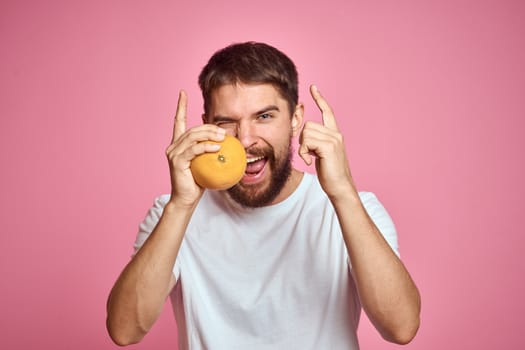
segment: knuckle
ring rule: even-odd
[[[329,139],[328,145],[329,145],[331,151],[335,151],[338,150],[340,145],[341,145],[341,141],[339,137],[337,135],[334,137]]]
[[[304,127],[302,131],[302,134],[310,134],[311,131],[313,127],[314,123],[311,121],[307,121],[306,123],[305,121]]]

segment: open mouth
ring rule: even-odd
[[[261,156],[248,156],[247,159],[247,164],[243,180],[252,181],[258,180],[264,172],[265,167],[267,163],[267,157]]]

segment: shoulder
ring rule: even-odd
[[[390,219],[389,215],[382,203],[379,200],[376,195],[372,192],[365,191],[361,191],[359,194],[360,199],[363,205],[370,216],[374,219],[378,219],[384,217]]]
[[[144,219],[140,225],[140,231],[151,232],[157,223],[166,205],[170,198],[170,195],[164,194],[155,198]]]
[[[359,194],[360,199],[363,204],[366,208],[367,204],[368,206],[372,206],[380,204],[380,203],[375,193],[367,191],[360,191]]]
[[[397,231],[394,222],[386,209],[373,192],[359,192],[360,199],[366,211],[378,229],[387,241],[396,254],[399,256],[398,242],[397,237]]]
[[[325,193],[322,188],[317,175],[305,172],[302,179],[301,186],[304,190],[306,193],[311,194],[318,196],[320,195],[326,197],[327,197]]]
[[[157,196],[154,200],[154,207],[162,207],[162,208],[166,205],[170,198],[170,195],[168,194],[164,194]]]
[[[380,215],[387,214],[385,209],[375,194],[375,193],[368,191],[360,191],[358,193],[361,201],[363,205],[369,214],[370,215]],[[304,194],[316,196],[320,198],[326,198],[328,201],[328,198],[322,188],[318,178],[316,174],[311,174],[305,172],[301,187],[302,187]]]
[[[164,194],[157,196],[154,200],[152,205],[149,210],[149,214],[152,214],[160,216],[164,208],[168,202],[170,198],[170,194]]]

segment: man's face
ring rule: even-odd
[[[292,156],[291,139],[295,134],[302,121],[302,106],[298,106],[291,116],[287,102],[271,84],[232,84],[222,86],[212,92],[210,113],[206,122],[215,124],[226,130],[228,134],[235,136],[240,140],[246,150],[248,162],[246,171],[240,183],[228,190],[231,197],[242,205],[249,207],[258,207],[274,203],[287,184],[292,170],[291,161]]]

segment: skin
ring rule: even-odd
[[[277,155],[290,144],[290,135],[299,136],[300,145],[297,152],[307,165],[315,164],[320,183],[334,207],[341,225],[343,236],[352,264],[352,273],[364,310],[381,335],[389,341],[401,344],[408,343],[415,335],[419,326],[420,304],[419,293],[408,272],[389,246],[364,209],[353,181],[345,152],[344,142],[332,110],[315,86],[311,86],[310,92],[322,115],[322,124],[308,121],[303,124],[304,110],[302,103],[297,105],[291,116],[286,103],[273,86],[266,84],[252,85],[238,84],[222,86],[213,93],[210,115],[203,117],[205,124],[186,130],[187,97],[185,91],[180,92],[172,140],[166,151],[171,173],[171,196],[156,227],[142,247],[121,273],[110,294],[107,307],[107,327],[110,335],[117,344],[124,345],[139,342],[151,328],[158,317],[169,294],[176,282],[172,270],[187,226],[193,212],[204,191],[194,182],[190,169],[190,162],[196,156],[205,152],[215,152],[218,146],[201,142],[208,140],[221,141],[226,133],[235,135],[248,151],[249,158],[251,150],[271,145]],[[277,203],[287,198],[297,187],[303,175],[300,171],[294,169],[281,191],[269,204]],[[245,178],[241,182],[262,191],[270,186],[271,167],[266,167],[257,178]]]
[[[277,93],[275,88],[269,84],[257,85],[236,84],[223,86],[212,93],[212,101],[209,116],[203,116],[203,122],[217,125],[225,129],[227,134],[237,137],[246,150],[248,160],[255,158],[259,155],[264,154],[263,150],[273,150],[274,157],[280,162],[287,162],[291,136],[298,136],[303,118],[304,109],[302,104],[297,105],[291,117],[287,102]],[[246,194],[246,197],[257,198],[264,192],[268,191],[274,184],[271,180],[271,175],[275,170],[268,160],[263,170],[256,176],[244,176],[240,183],[236,186],[235,190]],[[252,206],[275,204],[285,199],[295,190],[302,178],[302,173],[296,170],[292,170],[291,174],[284,186],[273,199],[266,203],[253,200]]]

